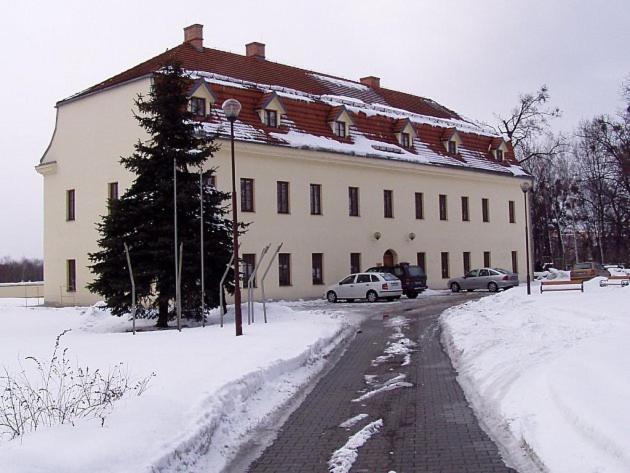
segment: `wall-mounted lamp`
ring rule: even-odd
[[[373,235],[376,240],[379,240],[381,238],[382,234],[379,232],[374,232],[374,234]]]
[[[410,232],[408,236],[409,240],[413,241],[416,237],[416,234],[412,232]]]

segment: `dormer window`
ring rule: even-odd
[[[410,137],[409,133],[401,133],[401,146],[405,148],[409,148],[410,146]]]
[[[454,140],[450,140],[448,143],[448,152],[451,154],[457,154],[457,142]]]
[[[497,161],[502,162],[504,157],[503,150],[499,149],[496,150],[496,155]]]
[[[206,117],[206,101],[204,98],[196,97],[191,97],[190,102],[190,110],[193,115],[199,117]]]
[[[264,124],[270,127],[276,128],[278,126],[277,111],[275,110],[266,109],[265,108],[263,117]]]
[[[346,136],[346,123],[342,121],[335,121],[334,124],[334,134],[340,137],[345,138]]]

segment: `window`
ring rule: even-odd
[[[76,292],[76,262],[73,258],[67,261],[67,292]]]
[[[243,288],[247,288],[249,279],[253,273],[256,265],[256,254],[248,254],[244,253],[242,256],[242,263],[243,277],[242,282]],[[257,287],[255,278],[252,282],[253,283],[253,287]]]
[[[241,211],[246,212],[254,212],[254,179],[248,178],[241,178]]]
[[[440,194],[439,197],[439,212],[440,220],[444,220],[444,221],[448,219],[447,208],[447,196],[445,195]]]
[[[350,256],[350,272],[353,273],[357,273],[361,271],[361,254],[359,253],[351,253]]]
[[[284,181],[277,181],[277,212],[280,214],[289,214],[289,183]]]
[[[291,261],[290,254],[286,253],[279,253],[278,257],[279,267],[279,286],[291,286],[291,276],[290,265]]]
[[[503,150],[499,149],[496,150],[496,155],[497,161],[502,162],[503,160]]]
[[[379,283],[380,281],[378,277],[379,276],[377,276],[373,274],[371,275],[370,276],[371,282],[374,282]]]
[[[346,136],[346,123],[342,121],[335,121],[334,124],[334,134],[340,137],[345,138]]]
[[[491,254],[489,251],[485,251],[483,256],[484,262],[484,267],[490,267],[491,265]]]
[[[512,272],[514,273],[518,273],[518,255],[517,251],[513,251],[511,252],[512,266]]]
[[[441,255],[441,270],[442,278],[447,280],[450,276],[449,275],[449,256],[448,252],[442,252]]]
[[[462,195],[461,200],[462,221],[469,221],[469,199],[467,196],[463,196]]]
[[[273,110],[264,110],[264,124],[270,127],[276,128],[278,125],[277,115],[277,111]]]
[[[118,200],[119,196],[118,187],[118,182],[113,182],[108,184],[108,199],[111,200]]]
[[[416,219],[423,219],[424,217],[424,210],[423,193],[419,192],[415,192],[415,213]]]
[[[190,100],[190,110],[193,115],[202,117],[206,115],[206,102],[204,98],[192,97]]]
[[[453,140],[452,140],[448,142],[448,152],[452,154],[457,154],[457,142]]]
[[[322,215],[321,198],[321,185],[317,184],[310,184],[310,211],[311,215]]]
[[[206,174],[204,178],[204,184],[205,186],[209,186],[215,188],[216,188],[216,175],[214,174],[208,175]]]
[[[75,190],[71,189],[66,191],[66,217],[67,221],[75,221]]]
[[[387,218],[393,218],[393,191],[391,190],[384,190],[384,217]]]
[[[354,283],[356,276],[355,274],[352,274],[348,276],[341,281],[340,280],[339,285],[345,285]]]
[[[401,143],[402,147],[407,148],[411,147],[410,146],[410,137],[409,133],[401,133]]]
[[[367,274],[359,274],[357,277],[356,283],[358,284],[361,283],[370,283],[371,281],[371,275]]]
[[[426,260],[425,253],[423,252],[418,252],[417,255],[417,265],[421,267],[426,274],[427,267],[426,269]]]
[[[485,222],[489,222],[489,199],[483,197],[482,202],[482,221]]]
[[[509,206],[509,223],[515,223],[515,203],[514,201],[510,201],[508,202]]]
[[[467,274],[470,270],[470,265],[471,267],[470,260],[470,252],[463,252],[463,264],[464,274]]]
[[[359,187],[349,187],[349,216],[359,216]]]
[[[312,285],[320,285],[324,284],[323,271],[323,253],[312,253]]]

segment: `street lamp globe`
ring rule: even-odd
[[[222,108],[226,116],[229,121],[234,121],[239,115],[242,108],[240,103],[237,99],[230,98],[223,102]]]
[[[528,181],[524,181],[520,184],[521,190],[525,193],[527,193],[531,188],[531,183]]]

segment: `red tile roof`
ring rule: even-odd
[[[186,42],[176,47],[60,102],[60,104],[153,73],[169,61],[177,61],[196,78],[203,77],[216,97],[214,115],[207,118],[205,126],[212,131],[225,134],[227,124],[219,107],[226,98],[236,98],[242,105],[237,138],[247,140],[272,144],[322,149],[359,155],[414,161],[428,164],[475,168],[490,171],[519,174],[510,166],[516,163],[510,143],[503,163],[497,162],[489,150],[498,138],[494,133],[429,99],[379,87],[374,89],[355,81],[351,81],[257,58],[206,48],[200,51]],[[274,129],[261,124],[256,110],[269,101],[276,92],[286,110],[279,128]],[[348,138],[335,137],[329,125],[330,117],[336,117],[344,107],[353,120]],[[406,125],[409,119],[417,135],[410,150],[399,147],[394,133]],[[451,136],[456,130],[463,142],[457,156],[448,155],[442,143],[444,136]]]

